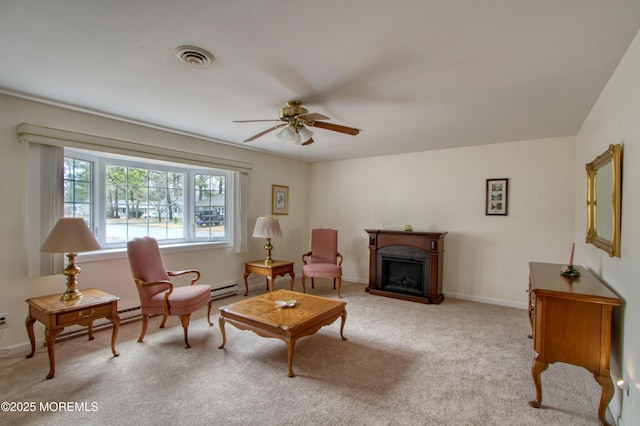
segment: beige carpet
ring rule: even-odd
[[[0,424],[23,425],[203,424],[246,425],[596,425],[600,388],[585,369],[556,363],[543,373],[543,407],[537,410],[526,405],[536,395],[529,371],[533,355],[527,311],[448,298],[440,305],[426,305],[367,294],[362,284],[344,283],[343,288],[348,314],[345,329],[346,342],[339,339],[339,321],[296,343],[293,367],[297,377],[287,378],[287,353],[284,343],[227,325],[227,342],[224,351],[217,348],[221,342],[217,307],[242,299],[242,295],[214,301],[214,327],[207,326],[203,313],[192,319],[190,330],[191,349],[184,349],[182,331],[177,318],[171,318],[163,331],[157,328],[160,318],[152,318],[144,344],[135,342],[140,330],[140,321],[122,325],[118,338],[119,358],[112,357],[109,346],[111,330],[97,332],[94,342],[81,337],[56,344],[56,378],[47,381],[48,360],[45,348],[40,348],[34,358],[0,358],[0,387],[3,401],[35,403],[33,413],[0,412]],[[337,298],[329,282],[320,280],[311,294]],[[75,402],[80,411],[64,412],[58,402]],[[50,403],[49,408],[41,411],[40,402]]]

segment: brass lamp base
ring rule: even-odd
[[[77,275],[80,274],[81,270],[75,263],[76,253],[68,253],[67,256],[69,260],[69,263],[63,272],[63,273],[67,278],[66,284],[67,288],[65,292],[60,296],[60,300],[67,301],[77,299],[82,297],[82,293],[76,288],[77,284]]]
[[[264,247],[267,252],[267,257],[264,262],[265,266],[269,266],[273,264],[273,261],[271,257],[271,251],[273,248],[273,247],[270,242],[270,238],[267,238],[267,243]]]
[[[75,289],[67,289],[64,293],[60,295],[60,300],[64,301],[68,301],[81,298],[82,294],[79,290]]]

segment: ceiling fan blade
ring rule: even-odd
[[[310,126],[321,128],[334,131],[351,135],[355,135],[359,134],[360,130],[358,129],[340,125],[336,124],[319,121],[315,121],[310,123],[305,123]]]
[[[313,143],[314,142],[313,138],[310,138],[309,140],[301,144],[303,146],[309,145]]]
[[[237,123],[241,123],[254,122],[258,122],[277,121],[281,121],[277,119],[264,119],[262,120],[235,120],[232,122]]]
[[[310,122],[318,120],[327,120],[330,118],[326,116],[318,113],[308,113],[304,114],[300,114],[296,117],[306,122]]]
[[[249,138],[244,140],[243,142],[250,142],[274,130],[285,126],[289,124],[287,123],[282,123],[280,124],[272,127],[253,136]]]

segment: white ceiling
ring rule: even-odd
[[[640,0],[561,0],[232,0],[0,0],[0,91],[45,100],[154,125],[313,162],[530,139],[575,135],[640,27]],[[281,141],[272,132],[248,144],[241,141],[277,123],[232,123],[236,120],[277,118],[278,111],[289,99],[300,99],[309,110],[329,116],[332,122],[363,129],[356,137],[315,128],[315,144],[298,149]],[[216,61],[207,68],[197,68],[178,62],[173,49],[184,44],[202,47],[213,53]]]

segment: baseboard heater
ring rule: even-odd
[[[211,300],[215,300],[235,295],[237,293],[238,283],[232,283],[211,289]],[[120,325],[126,323],[139,320],[142,316],[140,306],[136,306],[130,308],[119,310],[118,315],[120,318]],[[88,334],[88,327],[84,326],[71,326],[69,331],[61,333],[56,339],[56,342],[65,340],[82,335]],[[104,318],[95,322],[93,328],[94,332],[99,331],[103,329],[112,327],[112,323]]]
[[[211,290],[211,300],[215,300],[221,298],[236,295],[238,287],[238,283],[233,283],[212,289]]]

